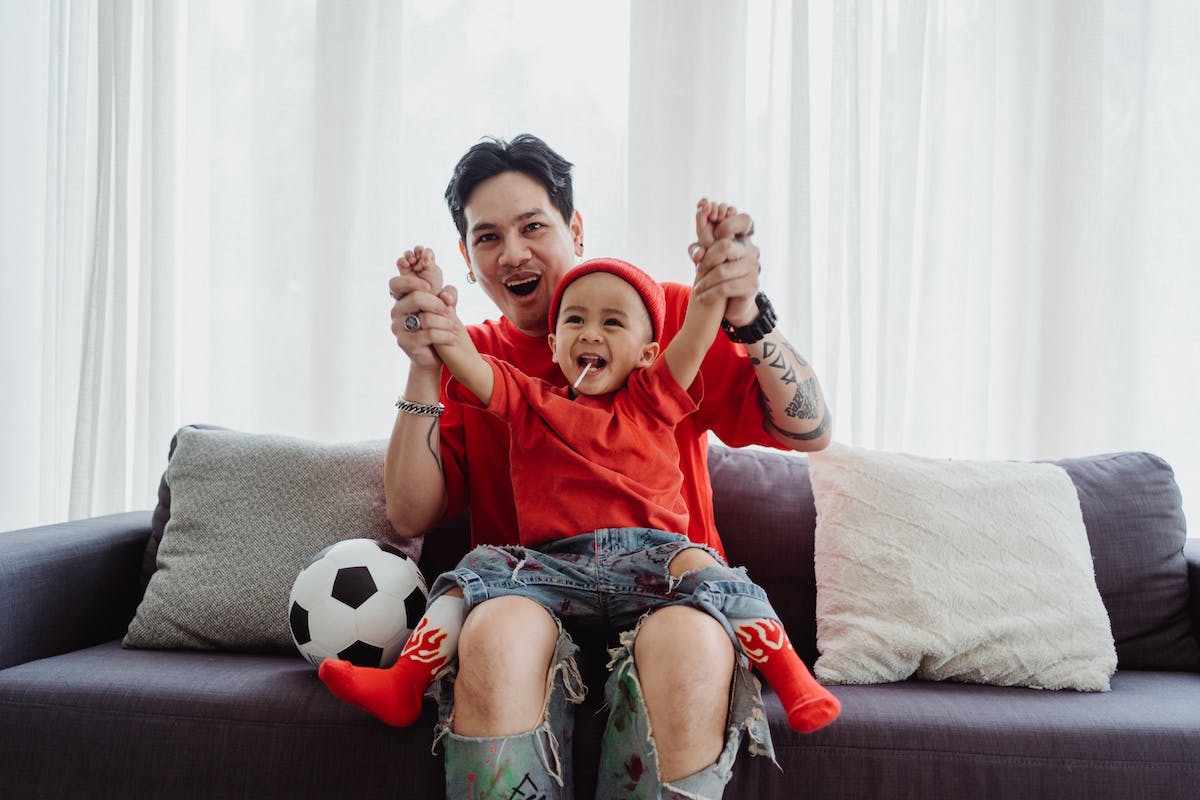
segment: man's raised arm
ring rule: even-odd
[[[730,338],[743,344],[753,364],[760,391],[766,429],[776,440],[789,449],[807,451],[821,450],[831,442],[832,417],[824,399],[819,380],[811,365],[775,326],[774,311],[766,297],[759,293],[759,250],[751,241],[753,222],[747,214],[734,214],[717,224],[713,246],[697,251],[700,275],[696,290],[725,298],[726,308],[723,326]]]
[[[391,311],[393,336],[410,361],[405,391],[397,403],[398,410],[385,456],[384,483],[387,514],[390,524],[399,537],[409,538],[421,535],[438,523],[445,510],[447,499],[439,433],[441,361],[432,345],[439,314],[444,314],[445,305],[438,295],[442,289],[442,280],[431,251],[418,246],[397,260],[398,274],[389,280],[389,290],[395,300]],[[417,272],[423,258],[434,264],[434,269]]]

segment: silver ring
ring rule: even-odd
[[[416,332],[422,328],[420,317],[415,313],[410,313],[405,316],[403,323],[405,329],[409,332]]]

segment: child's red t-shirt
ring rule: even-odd
[[[782,447],[766,430],[756,377],[745,350],[718,333],[694,384],[703,394],[697,412],[685,418],[676,428],[683,496],[688,509],[688,538],[724,553],[713,519],[711,483],[707,468],[708,431],[733,448],[755,444],[777,448]],[[520,542],[509,460],[509,431],[507,423],[482,408],[467,407],[447,396],[446,385],[452,376],[444,369],[441,395],[446,410],[440,421],[440,441],[448,495],[447,518],[470,506],[473,544],[514,545]],[[478,351],[512,363],[519,371],[557,386],[566,386],[566,379],[551,358],[550,346],[544,337],[528,337],[504,318],[468,327]],[[660,345],[665,348],[682,324],[691,288],[679,284],[663,283],[666,296],[666,317]]]
[[[688,530],[688,510],[680,491],[683,483],[674,431],[677,424],[696,410],[699,394],[691,395],[680,387],[662,357],[646,368],[633,370],[623,388],[601,396],[578,395],[572,400],[565,389],[525,375],[508,362],[486,356],[495,377],[491,401],[485,408],[509,424],[511,441],[509,456],[521,545],[531,546],[603,528],[645,527],[683,534]],[[468,406],[484,407],[460,382],[450,381],[447,396]]]

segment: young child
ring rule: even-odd
[[[711,566],[647,590],[647,581],[664,574],[671,557],[696,545],[677,532],[688,528],[673,427],[694,410],[704,388],[695,384],[699,368],[723,317],[724,305],[702,303],[693,293],[682,328],[664,350],[659,347],[665,304],[662,287],[642,270],[617,259],[594,259],[578,265],[563,277],[551,302],[549,346],[569,385],[563,389],[529,377],[506,362],[479,354],[460,323],[455,344],[437,344],[438,353],[452,375],[451,396],[508,420],[511,433],[511,474],[523,552],[479,547],[433,585],[428,608],[395,664],[381,671],[326,659],[318,674],[335,695],[393,725],[410,725],[419,715],[425,689],[454,656],[465,612],[463,587],[478,580],[488,587],[476,600],[503,594],[521,594],[537,601],[560,620],[587,623],[619,607],[617,625],[635,621],[647,612],[671,603],[691,604],[715,616],[784,702],[792,728],[809,733],[831,722],[841,710],[836,698],[816,682],[796,653],[763,590],[710,555]],[[712,229],[733,209],[701,202],[696,218],[700,246],[712,244]],[[615,552],[603,568],[606,590],[617,586],[618,600],[593,601],[600,580],[585,566]]]

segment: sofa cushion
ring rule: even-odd
[[[427,696],[419,720],[405,728],[388,726],[333,696],[305,661],[287,656],[266,654],[126,649],[115,641],[0,671],[0,798],[298,798],[323,796],[353,798],[445,798],[441,747],[434,748],[435,700]],[[577,798],[591,797],[606,714],[602,711],[603,683],[596,683],[579,709],[574,730]],[[608,654],[597,651],[594,660],[603,665]],[[777,769],[763,758],[763,768]]]
[[[156,568],[124,640],[129,647],[221,649],[295,653],[287,622],[287,597],[296,575],[320,549],[347,537],[383,538],[391,534],[384,505],[382,481],[383,442],[324,444],[289,437],[247,434],[224,430],[205,430],[190,427],[179,430],[165,479],[170,488],[170,512],[157,553]],[[411,556],[419,555],[419,542],[406,543]]]
[[[750,578],[764,589],[786,628],[797,652],[810,667],[817,657],[815,612],[816,604],[813,545],[816,514],[807,458],[798,454],[751,449],[733,449],[714,442],[708,451],[708,467],[713,487],[715,521],[729,563],[747,567]]]
[[[429,797],[444,796],[441,760],[430,755],[434,709],[430,702],[416,724],[408,728],[389,728],[331,695],[306,661],[288,656],[240,653],[122,649],[117,641],[0,671],[0,740],[5,741],[0,778],[0,797],[108,798]]]
[[[1200,674],[1175,672],[1117,671],[1109,693],[1046,692],[1025,688],[918,681],[831,688],[843,706],[837,722],[811,735],[798,734],[777,723],[782,712],[773,693],[765,696],[776,754],[785,776],[803,785],[803,796],[826,798],[1042,798],[1094,800],[1101,798],[1184,798],[1200,780]],[[738,760],[725,797],[763,797],[752,758]]]
[[[1180,490],[1169,463],[1157,456],[1146,452],[1122,452],[1056,461],[1071,477],[1076,486],[1094,560],[1097,585],[1107,606],[1121,669],[1200,670],[1200,645],[1193,630],[1189,610],[1188,568],[1183,549],[1188,537]]]
[[[1088,542],[1074,485],[1063,469],[1049,464],[942,460],[835,445],[809,457],[818,518],[815,544],[819,657],[813,670],[825,683],[880,683],[916,677],[1038,688],[1106,691],[1117,662],[1108,618],[1095,583]]]
[[[303,660],[248,654],[123,650],[115,642],[0,671],[0,742],[5,742],[0,797],[194,797],[217,798],[334,796],[444,798],[441,748],[430,754],[434,708],[429,698],[418,722],[407,728],[390,728],[333,697]],[[777,697],[767,688],[763,697],[781,770],[764,757],[739,756],[725,797],[792,797],[802,783],[805,796],[832,798],[1052,797],[1056,798],[1181,797],[1200,780],[1200,674],[1119,671],[1113,678],[1113,692],[1103,694],[1047,693],[1027,689],[923,682],[833,687],[843,707],[838,721],[812,735],[789,730]],[[592,798],[598,748],[606,718],[596,685],[577,714],[574,749],[577,799]]]

